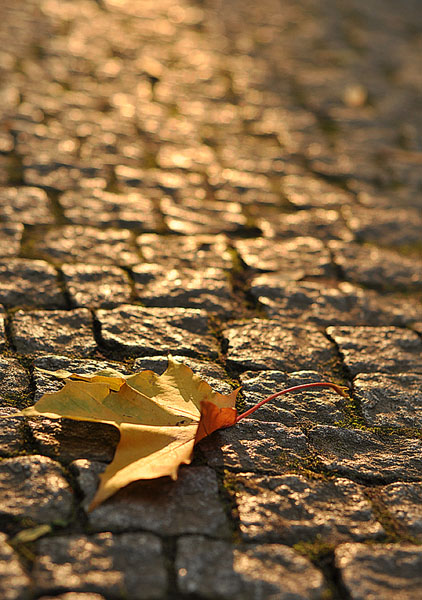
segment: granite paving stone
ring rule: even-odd
[[[92,321],[90,313],[87,309],[82,308],[69,311],[35,311],[25,312],[21,310],[16,312],[13,317],[13,342],[18,353],[38,355],[48,353],[52,353],[76,356],[90,356],[95,352],[96,348],[92,330]]]
[[[345,365],[352,375],[363,373],[422,373],[422,342],[415,332],[394,327],[328,327],[326,331],[338,346]]]
[[[21,243],[22,235],[24,228],[21,223],[10,223],[6,224],[0,224],[0,257],[16,257],[19,252]]]
[[[6,313],[2,305],[0,305],[0,348],[4,346],[5,340],[6,342],[5,325]]]
[[[368,242],[387,247],[400,247],[407,248],[420,245],[422,226],[422,214],[419,210],[394,206],[394,208],[377,210],[375,220],[373,209],[367,208],[347,207],[344,212],[348,225],[360,242]]]
[[[300,424],[318,423],[325,424],[333,424],[344,419],[344,413],[345,399],[328,389],[311,390],[283,395],[267,403],[258,409],[253,415],[254,419],[260,421],[278,422],[288,427],[294,427]],[[246,410],[276,392],[288,387],[321,381],[321,375],[315,371],[302,371],[290,373],[269,370],[257,372],[249,371],[241,374],[239,378],[242,386],[242,393]]]
[[[30,379],[28,373],[16,359],[5,356],[0,356],[0,405],[8,404],[21,407],[30,394]]]
[[[24,600],[29,597],[28,589],[30,584],[30,580],[22,565],[18,555],[7,542],[7,537],[4,533],[0,533],[0,593],[3,600]]]
[[[88,514],[90,528],[94,531],[109,530],[115,532],[131,531],[134,529],[150,531],[161,535],[202,534],[214,537],[229,537],[230,527],[219,497],[217,479],[213,470],[205,466],[191,467],[180,469],[177,481],[166,478],[155,480],[135,482],[120,491],[112,498]],[[84,460],[76,460],[71,467],[76,474],[79,485],[84,495],[83,506],[87,508],[98,486],[99,474],[104,470],[105,464]]]
[[[63,208],[66,219],[72,224],[88,226],[94,224],[98,227],[112,227],[132,229],[143,231],[153,231],[158,228],[159,223],[153,202],[148,198],[137,192],[130,192],[126,194],[118,194],[98,189],[91,190],[65,192],[60,198],[60,203]]]
[[[130,231],[123,229],[100,229],[90,226],[67,225],[60,228],[51,229],[34,239],[31,251],[33,255],[57,264],[69,262],[90,263],[103,265],[108,264],[128,266],[139,263],[139,257],[132,241],[132,235]]]
[[[100,310],[96,313],[101,326],[101,336],[104,344],[115,347],[127,352],[134,352],[139,355],[148,356],[171,353],[189,356],[203,355],[212,358],[217,356],[218,352],[217,342],[210,334],[208,328],[208,319],[205,311],[195,309],[175,308],[145,308],[138,306],[124,305],[118,308],[110,310]]]
[[[7,517],[28,518],[38,523],[67,522],[71,515],[73,502],[73,493],[64,476],[63,470],[59,464],[47,457],[36,455],[32,456],[23,456],[3,459],[0,463],[0,487],[1,491],[0,514]]]
[[[324,179],[315,177],[306,172],[304,173],[286,175],[281,182],[283,193],[291,204],[300,209],[311,209],[320,207],[324,209],[331,208],[337,208],[351,203],[353,198],[350,194],[336,186],[323,180]]]
[[[58,596],[42,596],[39,600],[53,600],[53,598],[60,600],[105,600],[104,596],[94,593],[86,592],[88,593],[80,592],[82,593],[76,592],[67,592],[67,593],[56,595]]]
[[[180,236],[170,235],[162,236],[155,234],[143,234],[137,237],[137,244],[146,262],[156,264],[164,268],[177,268],[181,267],[192,268],[230,268],[232,262],[228,247],[227,238],[223,235],[209,236],[211,235]]]
[[[207,462],[211,467],[228,469],[238,471],[251,471],[280,472],[285,470],[286,464],[295,463],[300,463],[300,459],[309,454],[309,448],[306,437],[299,428],[291,427],[275,422],[264,422],[248,418],[229,428],[220,430],[201,441],[200,448]]]
[[[384,535],[383,527],[377,520],[370,503],[366,498],[362,486],[343,478],[329,480],[319,479],[308,479],[300,475],[289,474],[273,477],[254,476],[250,473],[236,476],[236,500],[239,513],[240,530],[244,540],[256,542],[274,542],[292,544],[302,541],[323,540],[329,543],[337,543],[343,541],[357,541],[381,539]]]
[[[194,594],[199,598],[213,599],[218,597],[223,600],[236,599],[254,600],[258,598],[270,598],[275,597],[281,600],[287,600],[293,597],[298,600],[316,600],[322,598],[326,588],[322,574],[306,559],[287,546],[272,544],[232,546],[229,542],[208,539],[200,536],[181,537],[177,544],[176,566],[178,587],[183,594]]]
[[[91,307],[112,308],[121,304],[125,304],[130,301],[132,292],[129,280],[127,275],[122,269],[112,266],[102,266],[90,264],[66,264],[61,267],[72,305],[76,307]]]
[[[27,225],[45,225],[54,224],[55,220],[51,208],[50,202],[46,193],[42,188],[29,187],[2,187],[0,193],[0,207],[1,221],[9,223],[15,223]]]
[[[49,157],[47,156],[44,162],[34,160],[30,157],[24,161],[23,169],[24,181],[28,186],[36,186],[61,191],[71,190],[83,187],[106,187],[106,182],[104,165],[96,166],[91,163],[89,167],[85,167],[77,165],[70,160],[65,163],[61,161],[56,161],[53,156]]]
[[[334,357],[334,347],[324,335],[313,325],[298,324],[293,321],[285,321],[278,319],[261,319],[255,318],[248,321],[241,321],[233,322],[231,326],[223,330],[223,335],[228,341],[227,364],[240,370],[282,370],[286,371],[309,370],[323,367],[327,368]],[[254,351],[250,352],[253,346]]]
[[[64,296],[58,284],[57,273],[53,267],[43,260],[31,260],[16,258],[9,259],[0,261],[0,301],[5,305],[11,307],[24,306],[44,308],[64,308],[66,303]]]
[[[364,373],[355,377],[353,381],[353,387],[364,417],[369,426],[404,427],[422,427],[422,375],[407,373],[392,375],[380,373]]]
[[[93,594],[102,594],[106,597],[123,599],[129,597],[135,600],[150,600],[162,598],[165,594],[167,586],[167,577],[161,541],[154,535],[143,533],[128,533],[117,536],[107,532],[89,536],[82,535],[60,536],[49,539],[40,540],[37,545],[38,555],[33,572],[36,593],[41,594],[55,593],[65,591],[82,592]]]
[[[360,325],[377,326],[388,325],[401,326],[412,324],[418,319],[421,312],[420,303],[416,300],[393,294],[388,295],[379,293],[373,290],[367,290],[346,282],[340,282],[337,286],[323,285],[313,282],[286,282],[276,273],[260,274],[253,279],[250,285],[251,294],[258,300],[270,318],[276,318],[288,320],[298,320],[327,326],[332,325]]]
[[[396,289],[411,291],[420,291],[422,287],[422,260],[416,256],[404,256],[393,250],[375,247],[371,245],[343,244],[339,242],[330,242],[334,255],[334,261],[341,269],[346,280],[372,288],[388,291]]]
[[[330,254],[321,241],[313,237],[298,237],[291,240],[274,240],[264,238],[237,240],[233,244],[248,267],[261,271],[276,271],[281,279],[288,281],[295,281],[307,277],[326,277],[334,275]]]
[[[204,267],[201,271],[187,268],[177,269],[170,269],[165,271],[158,265],[143,264],[135,267],[132,270],[136,293],[144,305],[150,306],[195,308],[230,316],[232,312],[234,299],[232,295],[227,273],[222,269]]]
[[[309,442],[317,451],[322,464],[328,471],[349,477],[371,482],[384,482],[388,483],[396,480],[413,481],[422,479],[422,443],[420,439],[414,438],[407,439],[397,435],[383,436],[357,429],[345,429],[328,425],[318,425],[309,432]]]
[[[399,522],[408,534],[418,541],[422,540],[422,483],[407,483],[397,482],[381,488],[381,497],[385,506],[394,519]]]
[[[13,456],[23,451],[25,447],[24,418],[20,415],[20,411],[16,408],[5,406],[0,406],[0,417],[1,421],[0,436],[0,456]]]
[[[422,600],[422,550],[419,546],[408,544],[392,544],[369,546],[362,544],[345,543],[336,548],[336,565],[339,570],[347,592],[352,600],[374,600],[381,598],[388,600],[392,600],[398,597],[402,600]]]

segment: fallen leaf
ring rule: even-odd
[[[113,460],[102,474],[99,487],[89,509],[93,509],[123,487],[136,480],[157,478],[168,475],[176,480],[180,464],[190,464],[194,445],[215,430],[235,424],[237,417],[235,403],[238,389],[227,395],[214,392],[209,385],[194,374],[190,368],[169,358],[168,367],[161,377],[151,371],[145,371],[132,375],[126,376],[114,370],[100,371],[90,375],[81,375],[67,371],[49,373],[65,380],[65,386],[58,392],[46,394],[33,406],[21,411],[26,416],[43,416],[51,418],[65,418],[111,424],[120,430],[120,438]]]

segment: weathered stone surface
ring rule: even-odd
[[[192,269],[171,269],[163,271],[162,267],[158,265],[144,264],[133,268],[133,276],[135,283],[135,289],[142,303],[148,306],[173,307],[196,308],[229,316],[233,309],[233,298],[227,275],[223,269],[209,268],[204,268],[199,271]]]
[[[287,198],[289,203],[300,209],[308,209],[318,207],[325,209],[330,208],[334,208],[349,204],[354,200],[352,196],[337,186],[328,183],[322,179],[306,173],[299,174],[293,174],[283,177],[282,182],[283,193]],[[298,135],[302,132],[296,132]]]
[[[38,553],[33,572],[36,592],[45,594],[51,592],[66,591],[98,593],[115,598],[133,598],[133,600],[150,600],[164,597],[167,585],[167,577],[160,539],[150,534],[138,533],[129,533],[117,536],[107,532],[91,536],[76,535],[67,537],[62,536],[41,540],[37,545]]]
[[[90,526],[94,531],[110,530],[114,532],[132,531],[134,528],[146,530],[163,535],[177,535],[191,533],[196,533],[218,537],[227,537],[231,534],[228,521],[219,498],[217,481],[214,471],[207,467],[189,467],[180,469],[177,481],[173,481],[166,477],[156,480],[136,482],[125,488],[104,504],[101,505],[88,515]],[[78,460],[73,463],[72,468],[76,472],[79,484],[85,496],[83,506],[88,507],[98,485],[98,477],[105,465],[84,460]]]
[[[12,404],[21,407],[29,395],[30,393],[30,380],[27,372],[16,359],[10,358],[6,356],[2,356],[0,359],[0,405],[7,404]]]
[[[73,305],[79,307],[92,307],[111,308],[121,304],[129,303],[131,296],[131,288],[127,274],[122,270],[117,267],[82,264],[76,264],[74,265],[62,265],[62,269],[69,294]]]
[[[195,375],[197,375],[211,386],[213,390],[223,394],[228,394],[234,389],[228,382],[228,376],[225,370],[217,363],[200,361],[190,357],[178,356],[173,356],[173,359],[186,365],[192,369]],[[133,368],[135,372],[142,370],[151,370],[159,374],[163,373],[167,367],[168,361],[166,357],[160,356],[155,357],[139,358],[134,361]]]
[[[253,415],[254,420],[278,422],[290,427],[296,426],[300,423],[311,423],[333,424],[344,418],[344,399],[328,389],[309,389],[311,390],[283,395],[259,408]],[[303,371],[287,374],[280,371],[262,371],[257,373],[249,371],[240,375],[243,395],[246,405],[245,410],[250,408],[262,400],[276,392],[288,387],[321,381],[321,375],[315,371]]]
[[[25,439],[24,434],[24,418],[19,415],[18,409],[6,406],[0,406],[0,417],[1,421],[0,436],[0,456],[12,456],[22,451],[24,448]]]
[[[390,209],[384,209],[378,208],[376,212],[376,219],[374,219],[374,212],[373,208],[359,207],[354,206],[353,209],[348,207],[344,212],[348,225],[360,242],[368,242],[387,247],[395,246],[404,247],[409,247],[420,244],[422,227],[422,217],[419,210],[408,208],[399,208],[396,206]]]
[[[340,266],[347,280],[367,286],[384,290],[403,289],[409,291],[422,289],[422,264],[419,258],[402,256],[396,252],[371,246],[362,246],[351,244],[339,246],[340,243],[332,242],[333,249],[336,263]]]
[[[228,247],[227,240],[224,235],[216,235],[212,236],[206,235],[184,236],[162,236],[154,234],[142,234],[137,239],[137,243],[145,260],[149,263],[158,264],[166,268],[178,268],[182,267],[189,268],[229,268],[232,262]]]
[[[343,475],[373,482],[389,482],[399,479],[405,481],[422,480],[422,442],[418,439],[408,439],[398,436],[391,436],[381,437],[369,432],[355,429],[350,430],[328,426],[320,425],[311,430],[309,434],[309,441],[319,453],[321,460],[327,470]]]
[[[5,187],[1,189],[0,198],[0,211],[3,221],[32,225],[44,225],[54,223],[54,218],[50,208],[50,204],[46,192],[41,189],[33,187]]]
[[[384,535],[384,531],[374,514],[370,503],[364,496],[362,487],[346,479],[339,478],[330,480],[316,479],[307,479],[303,476],[290,474],[274,477],[258,477],[249,474],[236,476],[236,498],[238,507],[241,533],[244,539],[250,541],[278,542],[292,544],[302,541],[320,539],[332,543],[349,540],[358,541],[369,539],[378,539]]]
[[[24,306],[52,308],[63,308],[65,305],[65,299],[59,287],[57,279],[57,274],[54,268],[43,260],[28,260],[16,258],[0,262],[0,301],[6,305],[13,307],[18,306]]]
[[[0,488],[1,492],[0,515],[19,518],[29,518],[36,522],[43,523],[51,523],[57,521],[67,521],[71,514],[73,499],[72,491],[63,475],[63,472],[59,464],[49,458],[41,456],[23,456],[14,458],[9,458],[0,462]]]
[[[111,229],[103,230],[88,226],[78,226],[68,225],[64,227],[52,229],[34,241],[31,253],[39,257],[58,264],[69,262],[89,263],[102,265],[106,264],[131,265],[139,263],[139,257],[132,243],[131,232],[127,230]]]
[[[308,600],[321,598],[325,588],[323,576],[312,564],[289,547],[275,544],[252,545],[234,547],[227,542],[211,540],[198,536],[182,537],[178,542],[176,560],[177,580],[180,591],[185,594],[194,594],[200,598],[230,600],[255,600],[259,598],[277,598],[281,600],[287,600],[293,597],[298,600]]]
[[[392,515],[403,527],[407,533],[418,540],[422,540],[422,483],[407,483],[397,482],[381,488],[381,497],[383,502],[387,509]]]
[[[262,271],[276,271],[280,279],[286,281],[296,281],[306,277],[327,277],[334,274],[332,268],[330,255],[320,240],[310,237],[299,237],[293,240],[277,241],[263,238],[239,240],[235,242],[235,246],[244,262],[250,267]]]
[[[96,344],[93,337],[91,316],[88,310],[83,308],[70,311],[33,311],[29,312],[19,311],[13,315],[13,341],[18,352],[22,354],[38,354],[46,353],[69,354],[78,356],[90,356],[96,349]]]
[[[208,326],[208,320],[205,312],[193,309],[175,308],[145,308],[138,306],[125,305],[112,310],[99,310],[97,314],[101,327],[101,335],[104,344],[146,356],[153,356],[159,354],[166,355],[170,353],[189,356],[202,355],[216,358],[218,351],[216,340],[209,335]]]
[[[73,592],[69,592],[67,593],[61,594],[57,596],[42,596],[39,600],[54,600],[52,599],[61,600],[105,600],[104,596],[97,594],[93,593]]]
[[[309,450],[306,437],[298,428],[290,428],[278,423],[265,423],[248,418],[232,427],[218,431],[202,441],[200,447],[209,465],[218,468],[222,467],[240,471],[262,471],[277,472],[284,471],[288,463],[300,461],[300,457],[308,454]]]
[[[206,234],[234,233],[246,227],[247,223],[246,217],[242,212],[241,205],[233,201],[229,204],[223,202],[198,200],[194,199],[184,199],[182,203],[176,203],[172,199],[167,197],[162,200],[160,205],[164,218],[166,224],[171,232],[180,233],[185,235]]]
[[[391,327],[329,327],[326,331],[339,347],[345,365],[352,374],[381,372],[382,373],[422,373],[422,342],[416,333],[408,330]]]
[[[0,224],[0,257],[13,257],[18,255],[23,231],[23,225],[20,223],[10,223],[6,224]]]
[[[331,287],[312,282],[287,283],[281,279],[277,273],[261,274],[252,280],[251,287],[251,293],[262,304],[270,318],[277,318],[285,320],[299,320],[327,326],[332,325],[359,325],[378,326],[389,325],[402,326],[415,322],[419,317],[421,309],[418,302],[395,295],[382,295],[373,290],[366,290],[346,282],[342,282],[336,287]]]
[[[73,192],[66,192],[60,198],[60,203],[63,207],[65,216],[71,223],[79,225],[89,225],[124,228],[148,231],[154,231],[158,226],[158,221],[152,201],[136,191],[125,194],[118,194],[105,191],[100,189]]]
[[[227,357],[228,364],[239,369],[265,370],[264,369],[289,371],[308,370],[319,368],[326,368],[334,357],[334,348],[322,333],[315,327],[311,325],[298,325],[293,322],[286,322],[276,319],[267,320],[257,319],[245,321],[234,322],[231,327],[223,330],[223,335],[229,342]]]
[[[402,600],[420,600],[422,596],[422,549],[418,546],[407,544],[388,544],[381,546],[348,543],[340,546],[336,549],[336,566],[340,569],[342,580],[352,600],[376,600],[380,598],[384,600],[393,600],[399,597]]]
[[[359,401],[363,415],[367,422],[371,426],[404,427],[422,427],[422,375],[409,373],[396,375],[389,375],[380,373],[359,374],[354,380],[353,384],[356,396]]]
[[[0,594],[3,600],[24,600],[29,597],[29,589],[30,581],[22,566],[18,556],[8,544],[6,535],[0,532]]]
[[[4,310],[3,306],[0,305],[0,348],[3,346],[6,340],[5,331],[5,322],[6,314]]]
[[[344,221],[336,210],[317,209],[303,210],[293,213],[280,213],[278,208],[274,207],[275,210],[262,211],[262,207],[257,208],[257,213],[263,212],[265,215],[257,220],[258,227],[262,230],[265,236],[271,238],[291,238],[303,236],[317,238],[321,240],[326,240],[335,239],[350,242],[354,237],[350,230],[346,227]]]

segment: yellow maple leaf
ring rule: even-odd
[[[233,425],[236,421],[235,399],[239,390],[223,395],[213,391],[209,385],[194,374],[190,368],[169,358],[168,367],[161,377],[149,370],[127,376],[113,370],[100,371],[90,375],[80,375],[66,371],[56,371],[54,375],[65,380],[65,385],[59,392],[45,394],[35,405],[21,411],[26,416],[43,416],[51,418],[65,418],[111,424],[120,430],[120,438],[113,460],[102,474],[98,490],[88,510],[93,509],[120,489],[133,481],[169,476],[176,480],[179,465],[190,463],[194,444],[217,429]]]

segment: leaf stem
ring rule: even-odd
[[[284,389],[271,395],[258,403],[254,406],[238,416],[236,420],[236,423],[240,421],[240,420],[249,416],[266,403],[276,398],[277,397],[288,393],[316,387],[327,387],[331,388],[340,395],[347,398],[346,392],[347,388],[338,385],[330,382],[316,382],[314,383],[303,384]]]

